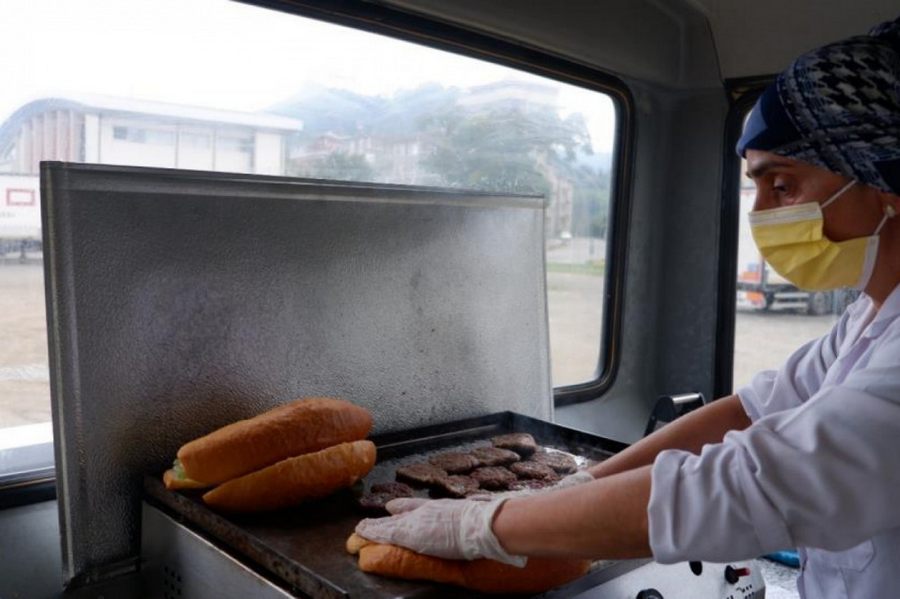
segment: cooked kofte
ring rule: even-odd
[[[480,460],[470,453],[454,452],[447,452],[435,455],[429,458],[429,462],[433,465],[444,470],[450,474],[459,474],[466,473],[476,468],[480,465]]]
[[[371,486],[370,492],[375,493],[383,493],[396,495],[396,497],[412,497],[415,491],[408,485],[401,482],[386,482],[384,483],[376,483]]]
[[[471,454],[479,460],[480,466],[484,467],[495,466],[504,466],[520,460],[520,456],[514,451],[497,447],[480,447],[471,451]]]
[[[547,488],[552,486],[556,483],[558,479],[544,479],[533,478],[529,479],[520,479],[510,483],[509,490],[513,491],[526,490],[534,490]]]
[[[377,512],[385,512],[385,505],[391,500],[404,497],[412,497],[415,491],[409,486],[403,483],[397,482],[389,482],[387,483],[378,483],[371,486],[370,490],[359,498],[358,502],[361,507],[367,510]]]
[[[491,442],[494,447],[511,450],[524,457],[529,456],[537,450],[537,445],[532,435],[525,433],[510,433],[491,438]]]
[[[517,480],[517,476],[507,468],[498,466],[480,467],[473,471],[470,476],[478,482],[481,488],[489,490],[503,490],[508,488],[511,483]]]
[[[460,475],[448,475],[437,480],[432,487],[440,494],[444,494],[453,497],[461,498],[474,493],[479,490],[480,486],[479,482],[470,476]]]
[[[404,480],[418,485],[431,486],[436,484],[438,480],[446,477],[448,473],[444,470],[432,464],[426,463],[415,463],[409,465],[398,467],[396,471],[396,478],[399,480]]]
[[[513,463],[509,466],[509,470],[520,478],[527,479],[534,479],[552,481],[558,480],[559,476],[553,468],[546,464],[531,460]]]
[[[574,458],[567,454],[559,452],[549,452],[548,451],[535,453],[530,460],[540,463],[545,464],[550,467],[559,474],[570,474],[576,472],[577,468],[577,464]]]

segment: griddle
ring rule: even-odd
[[[378,453],[376,466],[355,489],[345,489],[325,499],[274,512],[248,515],[221,515],[207,508],[200,498],[201,492],[175,492],[166,490],[159,475],[145,477],[144,486],[146,499],[271,580],[294,593],[315,598],[459,598],[476,596],[472,591],[434,583],[397,580],[367,574],[357,570],[356,557],[346,554],[344,543],[361,518],[371,516],[357,505],[357,495],[375,483],[392,481],[398,465],[426,459],[432,453],[450,450],[466,450],[488,443],[489,437],[510,432],[530,432],[541,446],[573,454],[581,467],[603,460],[627,446],[611,440],[512,412],[500,412],[491,415],[373,436]],[[643,563],[635,559],[631,567],[625,562],[595,562],[590,572],[582,579],[540,595],[545,599],[569,597]]]

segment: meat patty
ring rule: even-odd
[[[567,454],[559,452],[540,452],[532,455],[531,460],[540,463],[548,465],[555,471],[560,474],[570,474],[576,472],[577,468],[577,464],[574,458]]]
[[[556,483],[558,479],[543,479],[534,478],[530,479],[520,479],[510,483],[509,490],[516,491],[529,489],[533,490],[547,488],[552,486]]]
[[[401,482],[386,482],[373,484],[370,489],[370,492],[375,493],[385,493],[394,495],[397,497],[410,497],[414,495],[414,490],[408,485]]]
[[[511,450],[524,457],[531,455],[536,451],[537,445],[532,435],[525,433],[510,433],[491,438],[491,443],[496,447]]]
[[[396,471],[396,478],[420,485],[432,486],[439,480],[447,476],[446,471],[434,465],[427,463],[415,463],[409,465],[398,467]]]
[[[479,482],[470,476],[460,475],[448,475],[436,481],[434,488],[440,492],[453,497],[461,498],[476,492],[480,487]]]
[[[528,479],[536,479],[554,481],[558,480],[559,476],[549,465],[532,460],[528,460],[514,463],[509,466],[509,470],[521,478]]]
[[[361,496],[358,500],[359,506],[368,511],[386,513],[385,507],[388,502],[394,499],[404,497],[412,497],[414,493],[413,489],[404,483],[396,482],[390,482],[386,483],[380,483],[372,485],[369,491]]]
[[[428,461],[433,465],[446,471],[451,474],[459,474],[468,472],[479,466],[480,462],[474,455],[468,453],[454,452],[447,452],[432,456]]]
[[[472,472],[470,476],[477,481],[482,488],[490,490],[500,490],[507,489],[509,484],[517,480],[517,476],[507,468],[496,466],[478,468]]]
[[[520,456],[514,451],[497,447],[480,447],[471,451],[471,454],[477,458],[481,466],[504,466],[520,460]]]

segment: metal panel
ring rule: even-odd
[[[464,599],[482,595],[463,589],[452,589],[420,581],[402,581],[360,574],[355,558],[346,555],[345,542],[361,518],[374,514],[360,508],[351,489],[338,492],[321,501],[313,501],[275,512],[227,517],[211,511],[201,499],[202,493],[168,491],[157,475],[144,478],[145,498],[171,511],[179,522],[187,523],[218,546],[246,560],[262,572],[307,596],[317,599],[340,599],[346,597],[373,599],[422,599],[429,597],[448,599]],[[394,481],[399,466],[428,460],[431,455],[447,451],[468,451],[476,447],[490,445],[488,439],[495,435],[513,432],[529,432],[541,446],[571,454],[580,467],[605,459],[624,448],[622,444],[539,420],[508,412],[496,414],[371,437],[378,448],[378,464],[365,478],[363,486],[367,491],[373,484]],[[576,586],[558,589],[562,597],[609,579],[610,562],[598,562]],[[419,497],[435,497],[429,490],[416,489]],[[195,570],[183,565],[169,565],[183,572]]]
[[[546,419],[551,414],[543,249],[543,199],[532,197],[491,195],[395,186],[344,185],[282,178],[46,162],[41,170],[53,409],[65,579],[74,584],[133,567],[138,548],[140,480],[144,473],[161,471],[182,442],[300,395],[337,394],[372,410],[378,433],[506,410]]]
[[[258,599],[292,599],[294,595],[277,586],[216,547],[211,543],[153,507],[142,503],[142,561],[141,576],[145,584],[145,595],[148,599],[207,598],[238,597]]]

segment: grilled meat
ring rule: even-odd
[[[441,468],[428,463],[415,463],[409,465],[398,467],[396,471],[396,478],[420,485],[429,486],[435,485],[437,481],[447,476],[447,472]]]
[[[471,454],[458,452],[448,452],[434,455],[428,460],[431,464],[446,471],[451,474],[459,474],[468,472],[478,467],[480,463],[478,458]]]
[[[559,479],[558,474],[549,465],[531,460],[514,463],[509,466],[509,470],[521,478],[528,479],[537,479],[551,481],[555,481]]]
[[[509,484],[509,490],[514,491],[529,489],[533,490],[547,488],[553,486],[557,481],[557,479],[545,479],[534,478],[530,479],[520,479]]]
[[[517,480],[516,475],[507,468],[496,466],[482,467],[473,471],[470,476],[477,481],[482,488],[490,490],[502,490],[508,488],[509,484]]]
[[[491,438],[491,443],[496,447],[511,450],[524,457],[531,455],[536,451],[537,445],[532,435],[525,433],[510,433]]]
[[[537,452],[531,458],[532,461],[548,465],[555,471],[560,474],[570,474],[576,472],[577,468],[577,464],[574,458],[567,454],[559,452]]]
[[[477,458],[481,466],[504,466],[520,460],[520,456],[514,451],[497,447],[480,447],[471,451],[471,454]]]
[[[438,480],[434,485],[435,490],[444,494],[454,497],[461,498],[474,493],[479,490],[479,482],[470,476],[460,475],[448,475]]]

